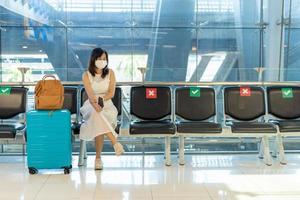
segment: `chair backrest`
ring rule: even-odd
[[[279,86],[277,87],[268,87],[267,89],[268,105],[268,112],[276,117],[283,119],[296,119],[300,117],[300,87],[294,86]]]
[[[113,98],[112,99],[113,104],[114,104],[118,111],[118,115],[121,115],[122,113],[122,88],[118,87],[116,87],[115,92],[115,94]],[[88,99],[87,92],[86,94],[84,87],[81,91],[81,105],[85,104],[83,103]]]
[[[64,87],[64,98],[63,109],[65,109],[69,110],[71,114],[77,114],[77,87]]]
[[[235,119],[244,121],[248,121],[256,119],[264,115],[265,115],[265,104],[264,91],[262,88],[258,87],[228,87],[224,89],[224,100],[225,114]]]
[[[163,87],[161,86],[157,87],[153,86],[149,87],[142,86],[138,86],[136,87],[132,87],[131,89],[130,108],[130,113],[135,116],[141,119],[146,120],[158,120],[163,118],[171,114],[171,91],[169,87]]]
[[[215,109],[215,92],[213,88],[190,87],[184,87],[180,88],[177,88],[175,92],[175,114],[187,120],[196,121],[206,120],[215,115],[216,110]]]
[[[7,93],[7,95],[0,94],[0,119],[8,119],[13,117],[19,114],[24,113],[26,112],[27,100],[27,95],[28,89],[23,87],[11,87],[6,89],[11,91],[9,92],[11,93]]]

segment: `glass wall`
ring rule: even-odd
[[[118,82],[134,82],[142,80],[142,76],[138,68],[146,68],[146,81],[170,82],[259,81],[300,81],[299,69],[300,61],[300,0],[122,0],[32,0],[12,1],[0,1],[0,82],[18,82],[23,80],[18,68],[22,67],[29,68],[24,77],[25,82],[31,82],[39,80],[46,74],[54,74],[62,81],[80,81],[82,74],[86,69],[92,48],[101,47],[109,52],[109,65],[115,72]],[[132,152],[141,151],[152,152],[164,149],[161,139],[128,139],[127,150]],[[230,138],[228,144],[213,145],[215,149],[220,151],[231,150],[250,151],[257,149],[253,142],[245,141],[239,141],[235,144]],[[209,151],[214,148],[210,145],[196,144],[187,147],[187,149],[202,151]],[[259,75],[257,68],[265,68],[263,76]],[[106,151],[113,150],[107,145]],[[128,90],[123,94],[128,98]],[[219,97],[218,106],[223,101]],[[178,148],[174,145],[173,150]]]
[[[137,68],[142,67],[147,68],[146,81],[185,81],[189,82],[210,81],[257,81],[257,75],[254,68],[262,66],[261,52],[261,34],[265,28],[259,25],[261,18],[261,0],[116,0],[27,0],[23,1],[5,1],[0,4],[1,48],[1,81],[11,81],[21,79],[17,67],[26,67],[30,69],[26,74],[25,78],[29,81],[39,80],[44,74],[51,72],[57,75],[63,81],[76,81],[81,80],[81,74],[86,69],[91,50],[96,47],[101,47],[107,50],[110,56],[110,66],[115,70],[118,81],[141,81],[141,74]]]
[[[22,1],[0,1],[0,63],[1,81],[15,81],[22,80],[17,68],[24,67],[31,69],[25,75],[25,81],[37,81],[45,74],[52,73],[64,81],[76,81],[81,80],[81,74],[86,69],[91,50],[96,47],[101,47],[107,50],[110,56],[110,65],[116,72],[118,81],[141,81],[141,75],[138,68],[142,67],[147,68],[146,75],[146,81],[185,81],[189,82],[210,81],[260,81],[256,68],[264,66],[266,75],[261,77],[268,81],[299,80],[298,65],[298,52],[300,16],[299,14],[300,4],[299,0],[204,0],[90,0],[84,1],[76,0],[26,0]],[[281,46],[274,48],[271,44],[279,42]],[[282,13],[281,3],[284,7]],[[283,23],[280,22],[283,15]]]

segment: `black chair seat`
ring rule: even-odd
[[[300,132],[300,121],[298,120],[288,120],[284,121],[278,121],[277,123],[279,127],[280,132]]]
[[[221,133],[222,131],[221,125],[217,123],[209,122],[178,122],[177,124],[176,122],[177,130],[180,133],[205,133]]]
[[[1,124],[0,127],[0,137],[1,139],[10,138],[15,138],[17,131],[23,130],[25,127],[25,125],[23,124]]]
[[[83,123],[80,123],[72,122],[71,128],[73,132],[74,135],[79,135],[80,133],[80,128],[82,124]],[[121,124],[119,121],[115,129],[116,133],[120,134],[119,133]]]
[[[277,130],[276,129],[274,125],[270,123],[249,122],[248,122],[233,122],[232,126],[231,124],[231,129],[233,133],[276,133]]]
[[[142,121],[138,122],[132,122],[130,125],[130,134],[175,134],[175,126],[172,122],[168,121]]]

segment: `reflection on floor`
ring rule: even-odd
[[[18,156],[0,156],[0,199],[6,200],[41,199],[57,200],[80,199],[89,200],[94,199],[123,200],[134,199],[141,200],[145,199],[196,200],[245,200],[249,199],[260,200],[300,200],[300,154],[288,154],[287,157],[289,164],[285,166],[280,165],[275,159],[273,166],[269,167],[264,165],[253,153],[249,155],[216,155],[186,156],[186,166],[180,166],[178,165],[176,156],[172,157],[173,162],[173,166],[169,167],[164,166],[163,160],[163,156],[124,156],[120,157],[110,156],[103,156],[104,170],[100,171],[94,171],[93,166],[94,156],[89,156],[85,167],[78,168],[76,165],[78,157],[73,155],[73,169],[71,175],[64,175],[61,170],[43,170],[37,175],[29,175],[26,165],[26,157]]]

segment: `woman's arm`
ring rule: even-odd
[[[110,69],[110,74],[109,72],[110,80],[109,86],[107,94],[103,97],[103,100],[106,101],[113,98],[115,93],[116,83],[115,75],[112,69]]]
[[[89,100],[91,104],[95,109],[98,113],[99,112],[101,111],[101,107],[98,105],[98,101],[92,90],[92,89],[89,78],[87,73],[86,71],[83,75],[83,82],[85,90],[87,94]]]

